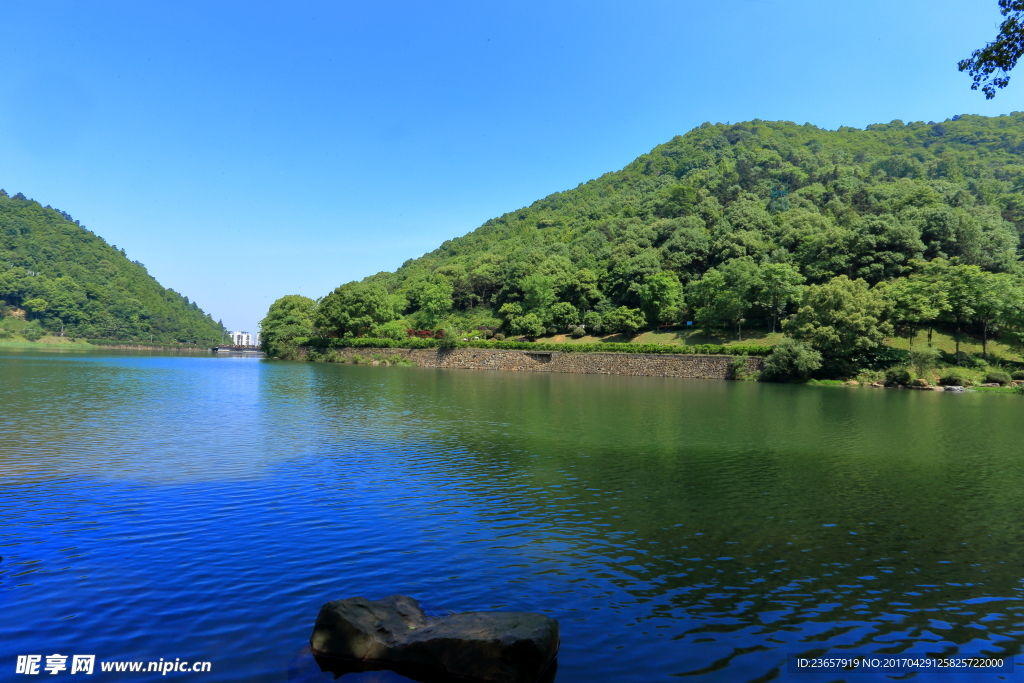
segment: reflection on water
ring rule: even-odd
[[[787,656],[829,653],[1018,653],[1021,644],[1024,513],[1019,396],[876,391],[672,379],[478,372],[274,362],[237,358],[6,352],[0,359],[2,398],[0,457],[0,667],[12,666],[16,654],[95,653],[99,660],[209,659],[216,681],[331,680],[304,650],[317,610],[327,599],[413,594],[429,609],[541,611],[560,620],[562,639],[557,681],[665,681],[845,680],[841,674],[786,672]],[[913,680],[999,680],[1000,674],[922,673]],[[396,673],[347,673],[345,681],[395,681]],[[858,672],[850,681],[891,680],[890,675]]]

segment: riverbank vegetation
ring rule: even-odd
[[[224,328],[185,296],[161,286],[139,262],[130,260],[123,249],[110,245],[63,212],[16,194],[12,198],[0,189],[0,340],[39,341],[46,337],[103,339],[144,342],[207,344],[221,341]]]
[[[424,331],[451,344],[508,340],[609,350],[612,343],[654,339],[684,348],[696,334],[725,347],[769,339],[779,350],[767,376],[783,381],[859,376],[899,369],[914,380],[949,366],[973,373],[977,364],[1015,368],[1024,337],[1024,280],[1019,255],[1024,227],[1024,112],[998,117],[960,116],[941,122],[891,123],[830,131],[789,122],[753,121],[731,125],[705,124],[652,150],[622,169],[499,217],[392,272],[341,285],[316,302],[308,300],[283,324],[284,299],[273,304],[262,329],[269,352],[301,339],[315,345],[337,343],[317,340],[376,338],[409,345]],[[913,354],[920,348],[935,350],[934,368],[925,371]],[[951,351],[934,345],[939,338],[954,340]]]

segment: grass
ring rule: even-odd
[[[845,382],[841,380],[825,379],[820,380],[813,379],[806,381],[806,384],[814,386],[847,386]]]
[[[0,347],[17,348],[48,348],[89,349],[96,348],[95,346],[86,342],[74,341],[68,338],[63,338],[68,341],[58,341],[62,338],[57,337],[43,337],[39,341],[33,342],[22,339],[4,339],[0,340]]]
[[[990,339],[988,343],[988,354],[990,363],[1006,362],[1013,363],[1024,363],[1024,356],[1019,348],[1010,346],[1001,342]],[[936,329],[933,334],[932,346],[951,355],[956,351],[955,332]],[[960,350],[974,356],[980,357],[982,352],[981,340],[962,333],[961,338]],[[909,340],[905,337],[893,337],[885,340],[887,345],[904,350],[909,350]],[[919,349],[927,346],[927,331],[922,331],[915,337],[913,347]]]

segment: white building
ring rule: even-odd
[[[229,332],[232,345],[249,346],[253,344],[252,337],[249,332],[241,331]]]

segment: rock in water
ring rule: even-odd
[[[536,683],[554,661],[559,645],[559,630],[557,621],[537,613],[495,612],[468,612],[428,621],[415,599],[405,596],[391,596],[379,601],[355,598],[330,602],[323,606],[316,621],[310,643],[314,653],[369,663],[392,665],[406,673],[412,670],[422,670],[424,674],[437,673],[485,683]]]
[[[383,661],[390,650],[409,632],[427,625],[426,616],[415,599],[406,596],[394,595],[379,601],[372,601],[359,597],[329,602],[322,607],[315,623],[310,642],[313,651],[347,659],[367,661]]]

